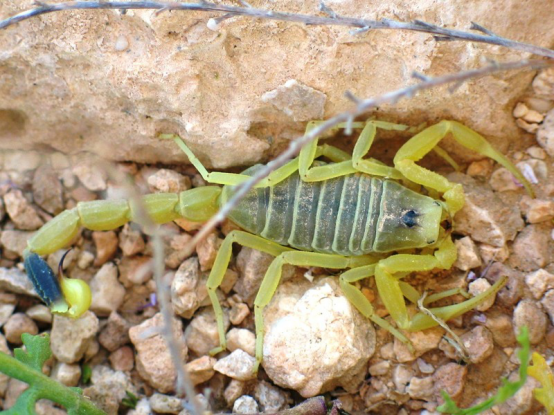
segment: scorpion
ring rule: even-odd
[[[421,331],[468,312],[499,291],[507,281],[504,277],[485,291],[458,304],[429,308],[432,314],[409,314],[405,299],[417,305],[421,293],[401,279],[411,273],[450,269],[457,258],[457,251],[451,236],[454,215],[465,205],[463,187],[416,163],[432,150],[456,167],[455,161],[437,144],[449,134],[461,145],[494,160],[506,168],[523,184],[530,195],[534,193],[529,183],[511,162],[476,132],[456,121],[442,121],[418,132],[402,145],[395,155],[392,167],[372,158],[365,158],[375,138],[377,129],[407,131],[408,126],[370,119],[364,122],[342,123],[335,128],[362,129],[351,156],[334,146],[313,141],[300,151],[299,156],[271,173],[254,187],[231,211],[228,218],[243,229],[229,232],[219,250],[207,281],[207,291],[215,312],[220,345],[210,352],[214,354],[226,349],[223,312],[216,291],[221,284],[229,264],[234,243],[265,252],[275,257],[268,268],[254,302],[256,371],[262,361],[264,325],[263,312],[277,289],[284,264],[342,270],[339,281],[343,293],[361,314],[411,347],[411,342],[401,331]],[[54,313],[75,318],[81,316],[91,305],[91,291],[83,280],[56,276],[41,257],[66,247],[83,227],[93,230],[113,230],[138,217],[137,205],[124,200],[79,202],[75,208],[60,213],[29,240],[24,255],[25,267],[39,295]],[[161,134],[160,138],[173,140],[184,152],[207,183],[224,186],[202,186],[178,193],[159,193],[143,196],[143,207],[154,222],[160,224],[183,218],[195,222],[205,222],[232,196],[237,185],[250,178],[262,165],[251,166],[240,174],[208,171],[180,137],[173,134]],[[373,276],[380,297],[395,325],[378,315],[356,283]],[[427,296],[424,305],[459,293],[459,288]],[[321,121],[313,121],[307,124],[307,133]],[[315,160],[323,156],[328,162]]]

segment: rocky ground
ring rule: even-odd
[[[449,323],[467,351],[466,362],[447,340],[441,327],[408,335],[416,348],[414,354],[384,330],[375,329],[350,306],[338,287],[337,278],[320,269],[287,268],[282,283],[265,314],[266,328],[263,368],[257,376],[252,375],[254,349],[253,300],[271,257],[247,248],[236,251],[219,294],[225,309],[228,350],[212,358],[207,352],[218,344],[217,330],[204,283],[223,238],[235,226],[228,222],[202,242],[190,257],[182,248],[199,226],[182,220],[162,226],[171,296],[174,335],[183,341],[180,353],[201,400],[213,410],[245,413],[278,411],[310,397],[325,393],[327,397],[340,400],[345,411],[384,414],[431,414],[442,401],[439,392],[444,389],[463,406],[474,405],[493,393],[503,377],[517,377],[516,334],[523,325],[529,326],[531,345],[551,363],[554,359],[554,236],[552,222],[554,215],[554,70],[546,70],[536,77],[532,87],[521,98],[513,113],[529,147],[507,155],[533,184],[538,197],[531,199],[508,171],[487,160],[474,161],[458,172],[441,171],[453,181],[464,183],[467,204],[455,219],[455,240],[459,256],[453,270],[412,276],[406,279],[422,293],[461,287],[476,295],[505,275],[510,277],[506,287],[476,310]],[[41,304],[24,273],[21,256],[28,238],[54,215],[82,201],[119,197],[125,189],[122,183],[114,180],[96,159],[57,153],[7,151],[2,154],[0,213],[1,226],[0,297],[1,349],[7,352],[20,345],[20,334],[50,332],[54,356],[45,371],[67,386],[79,386],[109,414],[189,413],[190,407],[174,395],[176,374],[166,344],[155,329],[163,325],[151,269],[153,242],[134,224],[109,232],[81,231],[65,261],[65,274],[89,281],[93,294],[92,309],[77,321],[53,315]],[[191,166],[164,166],[121,163],[114,170],[130,175],[141,192],[177,192],[206,184]],[[489,414],[538,414],[541,410],[531,393],[537,382],[530,378],[518,395]],[[12,406],[26,385],[0,375],[0,395],[4,409]],[[363,294],[371,299],[380,316],[387,316],[372,280],[361,283]],[[128,391],[140,398],[135,409],[126,408],[122,403]],[[44,401],[36,411],[46,414],[63,413]],[[55,270],[63,251],[48,256],[49,263]],[[92,368],[90,382],[82,383],[83,368]],[[458,296],[448,301],[462,301]]]

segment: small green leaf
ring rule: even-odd
[[[523,327],[517,339],[521,347],[518,353],[520,362],[519,375],[519,380],[515,382],[510,382],[505,379],[502,380],[502,385],[498,390],[496,395],[473,407],[469,408],[459,408],[456,404],[445,391],[441,391],[445,403],[437,408],[437,411],[448,414],[461,415],[476,415],[480,413],[504,402],[508,399],[515,395],[524,384],[527,378],[527,370],[530,352],[530,345],[527,327]]]
[[[82,371],[81,380],[83,384],[87,384],[90,382],[92,374],[92,370],[90,366],[86,364],[84,364],[82,368]]]
[[[31,335],[25,332],[21,337],[26,349],[18,348],[14,350],[14,354],[17,360],[42,373],[42,368],[45,362],[51,357],[52,353],[50,347],[49,335],[46,333],[36,336]]]
[[[128,391],[126,391],[126,397],[122,400],[121,404],[125,406],[132,409],[135,409],[139,399],[132,393]]]

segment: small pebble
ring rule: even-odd
[[[554,288],[554,274],[552,274],[543,269],[538,270],[530,273],[525,276],[525,281],[528,287],[533,295],[535,299],[539,300],[543,295],[546,291]]]
[[[231,324],[235,325],[240,325],[250,313],[249,307],[244,303],[234,303],[231,308],[229,315],[230,320]]]
[[[237,349],[229,355],[217,361],[217,362],[214,366],[214,370],[225,375],[238,380],[245,381],[254,379],[258,376],[253,371],[256,363],[256,359],[247,353],[240,349]]]
[[[172,170],[165,169],[161,169],[148,177],[147,181],[153,192],[178,193],[187,190],[191,188],[191,182],[189,177],[180,174]]]
[[[233,413],[242,414],[254,414],[259,413],[259,408],[257,403],[253,397],[246,395],[244,395],[235,400],[233,407]]]
[[[531,224],[521,231],[515,239],[511,249],[513,253],[510,259],[510,263],[513,267],[523,271],[534,271],[544,267],[549,262],[549,252],[548,241],[550,237],[550,229],[546,225],[538,224]]]
[[[25,151],[6,151],[4,159],[4,170],[12,170],[18,172],[23,172],[37,169],[42,159],[41,153],[34,151],[27,150]]]
[[[548,68],[542,69],[534,79],[532,84],[535,94],[542,98],[552,101],[554,100],[554,72],[553,68]]]
[[[35,322],[30,318],[26,315],[22,313],[15,313],[9,317],[3,328],[6,339],[11,343],[18,345],[22,345],[21,335],[24,333],[28,333],[34,335],[38,334],[38,328]]]
[[[221,246],[222,240],[217,237],[215,233],[212,233],[198,243],[196,249],[198,258],[200,265],[202,271],[206,271],[211,270],[220,246]]]
[[[118,275],[117,268],[113,263],[106,263],[99,270],[90,282],[90,286],[92,295],[92,301],[90,309],[99,316],[108,316],[113,312],[117,310],[122,303],[125,295],[125,289],[122,284],[119,283],[117,276]]]
[[[31,205],[20,190],[13,189],[4,195],[4,202],[7,213],[18,229],[23,230],[35,230],[41,227],[45,223],[40,217],[37,212]]]
[[[37,304],[26,311],[27,316],[28,316],[34,320],[45,323],[51,323],[53,318],[49,308],[42,304]]]
[[[186,260],[182,263],[175,274],[171,286],[171,299],[173,308],[178,315],[190,320],[196,311],[206,299],[208,295],[206,285],[206,278],[201,278],[198,258],[194,257]]]
[[[182,407],[181,399],[175,396],[164,395],[159,393],[154,393],[149,399],[150,406],[152,410],[158,413],[165,414],[177,414],[181,411]]]
[[[542,297],[541,303],[545,310],[548,314],[551,322],[554,326],[554,290],[551,290],[547,291],[543,298]]]
[[[252,356],[255,356],[255,337],[254,333],[247,329],[232,328],[227,334],[227,346],[228,350],[232,351],[240,349],[246,352]]]
[[[479,278],[469,284],[468,289],[469,292],[472,296],[476,296],[490,289],[492,285],[488,281],[487,279],[483,278]],[[483,312],[489,309],[494,303],[496,299],[496,295],[491,295],[475,308],[475,310]]]
[[[127,346],[124,346],[112,352],[109,356],[109,360],[111,365],[114,370],[119,371],[131,371],[134,366],[134,353],[131,347]]]
[[[78,177],[80,181],[88,190],[93,192],[106,190],[107,186],[107,174],[100,166],[95,164],[93,160],[83,160],[82,156],[76,164],[75,162],[72,171]]]
[[[116,233],[113,231],[103,232],[97,231],[92,232],[92,238],[95,244],[96,248],[96,257],[93,265],[97,267],[102,265],[108,261],[113,258],[117,250],[118,244],[118,239]]]
[[[460,339],[464,347],[467,351],[471,362],[475,364],[482,362],[492,354],[494,347],[492,334],[488,329],[482,326],[477,326],[470,331],[462,335]]]
[[[373,376],[383,376],[387,374],[392,364],[388,361],[380,361],[380,362],[373,364],[369,367],[369,373]]]
[[[211,379],[215,373],[214,369],[217,359],[209,356],[203,356],[199,358],[191,361],[186,364],[185,367],[189,374],[189,375],[194,386],[205,382]]]
[[[423,378],[413,377],[410,382],[406,389],[407,392],[412,399],[416,399],[421,400],[430,401],[433,399],[434,391],[434,378],[430,376]]]
[[[95,259],[94,255],[90,252],[86,251],[82,251],[79,256],[77,262],[77,266],[82,269],[86,269],[90,267]]]
[[[136,365],[138,372],[144,380],[148,382],[154,388],[163,393],[169,393],[175,391],[176,372],[166,342],[160,334],[152,335],[152,329],[161,328],[164,323],[162,316],[159,312],[158,314],[136,326],[131,327],[129,331],[129,335],[137,353],[136,358]],[[172,323],[173,334],[175,338],[180,339],[182,335],[182,323],[180,319],[173,318]],[[181,343],[181,358],[186,362],[187,352],[187,347]]]
[[[439,328],[431,328],[431,329],[415,332],[405,332],[406,337],[411,341],[414,349],[414,354],[410,352],[410,351],[406,345],[395,337],[394,342],[394,350],[397,361],[401,363],[413,361],[425,353],[437,347],[444,333],[443,329]]]
[[[515,345],[516,340],[513,328],[512,320],[510,316],[498,311],[492,311],[487,313],[487,318],[485,325],[492,334],[494,342],[499,346],[504,348]]]
[[[546,158],[546,154],[545,150],[538,146],[532,146],[527,149],[527,153],[532,157],[536,159],[544,160]]]
[[[130,342],[129,333],[130,324],[120,315],[116,312],[112,312],[109,317],[105,325],[100,332],[98,339],[101,345],[109,351],[113,352]]]
[[[520,102],[519,101],[516,105],[516,106],[513,111],[513,116],[516,118],[521,118],[525,116],[529,111],[529,109],[524,103]]]
[[[133,225],[127,224],[126,223],[119,235],[119,246],[122,251],[124,256],[133,256],[143,252],[146,246],[144,240],[140,231],[133,229]]]
[[[246,383],[232,378],[227,387],[225,388],[224,395],[225,400],[228,406],[232,406],[237,399],[244,394],[245,388]]]
[[[528,223],[533,223],[531,224],[552,220],[554,217],[554,201],[548,200],[543,200],[530,197],[526,195],[522,199],[520,203],[520,207],[526,218]]]
[[[208,354],[210,350],[216,347],[220,344],[217,326],[213,310],[211,307],[200,310],[194,317],[185,330],[185,337],[187,346],[195,353],[200,356]],[[227,313],[224,313],[224,331],[226,332],[229,326],[229,322]]]
[[[468,372],[468,366],[464,366],[454,363],[448,363],[436,369],[433,376],[435,392],[435,394],[441,404],[443,402],[442,399],[441,391],[444,391],[448,393],[452,399],[457,400],[460,398],[464,389],[466,379]]]
[[[66,386],[73,387],[77,386],[81,377],[81,367],[77,364],[70,364],[59,362],[54,367],[51,374],[52,378]]]
[[[56,173],[51,167],[44,165],[36,170],[33,177],[33,186],[32,184],[34,202],[50,214],[55,215],[63,211],[64,210],[63,199],[63,189]]]
[[[85,354],[91,342],[93,342],[99,329],[99,320],[91,311],[87,311],[77,320],[57,315],[54,316],[51,334],[51,347],[53,354],[58,361],[66,363],[74,363],[80,360]]]
[[[406,392],[406,389],[415,375],[415,371],[409,366],[400,364],[393,366],[392,375],[392,380],[394,384],[395,388],[397,392],[402,394]]]
[[[454,241],[456,246],[458,255],[454,266],[461,270],[466,271],[482,266],[482,262],[476,245],[470,237],[464,237],[460,239]]]
[[[547,323],[547,319],[540,306],[533,300],[525,299],[525,300],[520,301],[514,310],[513,315],[513,322],[515,334],[518,334],[523,326],[527,326],[529,333],[529,340],[532,345],[537,344],[542,340],[546,332]]]
[[[264,413],[277,413],[287,407],[287,394],[282,390],[274,386],[268,382],[261,380],[263,381],[258,382],[254,391],[254,396],[260,406],[261,411]]]

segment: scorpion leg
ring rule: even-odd
[[[362,293],[359,289],[351,284],[355,282],[375,275],[375,270],[376,264],[372,264],[349,270],[341,274],[339,282],[342,290],[348,299],[358,310],[361,314],[392,334],[404,343],[408,345],[409,348],[413,348],[409,340],[398,330],[387,321],[376,314],[373,307],[370,302]]]
[[[425,129],[408,140],[398,151],[394,159],[394,165],[405,177],[414,182],[438,191],[442,193],[452,215],[462,208],[464,200],[462,185],[452,183],[442,176],[426,169],[415,163],[437,146],[440,141],[450,133],[456,141],[465,147],[494,160],[509,170],[525,187],[528,193],[533,196],[533,191],[529,183],[512,163],[506,157],[496,150],[479,134],[465,126],[455,121],[441,121],[441,122]]]
[[[210,351],[212,355],[226,349],[226,339],[224,325],[223,313],[216,291],[222,282],[230,261],[232,250],[232,244],[237,243],[243,246],[259,250],[274,256],[278,256],[282,253],[291,249],[270,241],[258,236],[242,231],[234,230],[227,235],[218,252],[213,266],[206,284],[209,296],[213,306],[217,324],[220,343],[220,346]]]
[[[179,136],[174,134],[161,134],[158,138],[165,139],[172,139],[187,156],[190,162],[198,171],[206,182],[213,184],[228,185],[239,185],[252,177],[243,174],[220,172],[208,172],[206,168],[185,143],[183,139]],[[272,172],[264,179],[255,185],[256,188],[272,186],[282,181],[298,170],[298,158],[295,158],[279,168]]]
[[[381,162],[374,159],[362,159],[368,152],[374,140],[377,128],[388,130],[404,131],[409,129],[408,126],[373,120],[365,122],[355,122],[350,124],[350,128],[362,128],[362,131],[355,146],[351,160],[342,160],[333,164],[322,166],[312,166],[314,159],[320,155],[329,155],[319,153],[318,139],[315,139],[303,148],[299,156],[299,173],[303,180],[309,182],[326,180],[337,177],[358,172],[362,172],[373,175],[399,179],[403,178],[402,174],[392,167],[387,166]],[[313,121],[307,124],[306,133],[322,122],[323,121]],[[348,123],[342,123],[335,128],[346,128]]]
[[[381,260],[376,266],[375,277],[378,290],[384,304],[387,309],[400,328],[410,331],[417,331],[436,326],[437,322],[430,317],[422,313],[417,314],[411,318],[409,317],[404,299],[404,295],[411,301],[417,302],[417,292],[413,289],[406,289],[406,284],[400,282],[394,274],[418,271],[428,271],[436,268],[441,269],[449,269],[456,258],[456,247],[450,238],[444,238],[434,255],[397,254]],[[500,290],[506,282],[506,279],[501,279],[482,294],[458,304],[444,307],[438,307],[428,309],[437,317],[445,321],[469,311]],[[450,290],[443,293],[436,294],[429,302],[435,301],[448,295],[452,295],[456,290]]]

